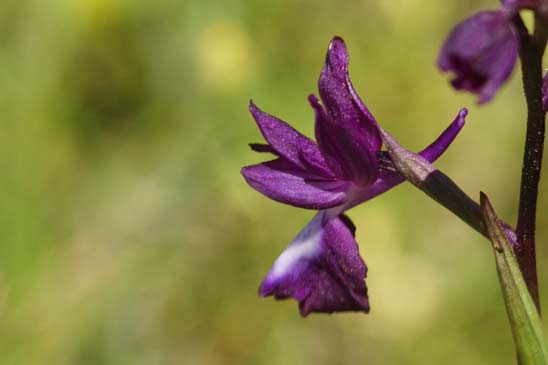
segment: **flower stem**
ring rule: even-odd
[[[523,23],[518,15],[516,22],[519,28],[521,69],[524,89],[527,105],[527,127],[521,179],[518,220],[516,230],[518,245],[515,249],[515,253],[529,291],[540,313],[540,307],[536,266],[535,243],[536,210],[543,151],[545,128],[545,115],[542,105],[542,58],[546,45],[548,30],[543,24],[543,20],[536,17],[535,22],[535,31],[531,37],[524,29]]]
[[[417,187],[431,198],[443,206],[485,237],[489,238],[488,230],[480,206],[472,199],[455,183],[446,175],[441,171],[432,166],[430,162],[423,157],[407,150],[403,147],[386,131],[381,129],[382,138],[395,167],[407,180]],[[510,226],[497,218],[505,233],[509,242],[514,246],[517,245],[516,235]]]

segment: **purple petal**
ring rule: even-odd
[[[465,119],[468,113],[468,109],[462,108],[455,119],[434,142],[424,149],[419,154],[430,162],[434,162],[436,160],[446,151],[449,146],[454,140],[463,127],[465,123]]]
[[[350,124],[344,127],[361,129],[370,146],[376,150],[380,149],[382,142],[377,123],[372,115],[355,91],[349,77],[348,69],[349,57],[347,49],[344,40],[339,37],[334,37],[330,43],[326,57],[325,63],[321,73],[318,85],[321,98],[326,107],[327,112],[340,124]]]
[[[339,179],[351,181],[360,186],[366,186],[376,179],[378,171],[378,162],[376,156],[377,151],[370,148],[364,144],[359,142],[359,135],[350,136],[348,129],[344,129],[331,118],[325,111],[315,96],[311,95],[308,99],[315,110],[316,118],[316,123],[315,128],[317,140],[326,162],[330,169]]]
[[[517,58],[518,46],[517,36],[512,25],[509,12],[503,11],[485,11],[476,14],[457,25],[446,40],[438,58],[438,67],[445,72],[449,71],[453,73],[454,77],[451,83],[455,89],[468,91],[478,95],[479,104],[489,101],[508,78],[512,71]]]
[[[287,123],[262,111],[251,101],[250,104],[250,111],[265,139],[270,145],[275,154],[283,157],[298,167],[304,169],[309,169],[313,167],[315,173],[326,176],[333,176],[325,163],[322,155],[317,146],[314,142],[297,131]]]
[[[348,53],[343,40],[336,36],[330,43],[325,62],[319,80],[319,92],[325,108],[324,112],[315,97],[308,98],[316,111],[316,138],[327,163],[334,172],[341,178],[353,181],[359,185],[365,186],[375,180],[377,168],[375,155],[382,145],[377,123],[357,94],[351,84],[348,73]]]
[[[404,177],[400,173],[396,171],[395,167],[391,169],[381,169],[377,180],[369,186],[361,189],[357,189],[348,193],[349,198],[344,209],[345,211],[355,206],[371,199],[381,194],[405,181]],[[468,113],[467,109],[462,108],[455,119],[440,135],[436,140],[418,154],[423,157],[431,163],[437,160],[447,149],[462,129],[465,123],[465,119]]]
[[[359,254],[359,250],[353,234],[347,224],[348,218],[328,217],[326,211],[320,211],[314,218],[297,236],[276,261],[260,287],[259,294],[264,297],[274,295],[276,299],[284,299],[292,297],[298,301],[301,315],[305,316],[312,312],[330,313],[344,311],[358,311],[369,312],[369,305],[365,280],[367,268]]]
[[[324,177],[312,174],[306,171],[297,168],[291,163],[282,158],[242,168],[241,172],[249,185],[258,191],[270,198],[279,202],[303,208],[312,209],[321,209],[328,208],[340,205],[346,201],[346,191],[350,185],[346,182],[337,180],[329,180]]]

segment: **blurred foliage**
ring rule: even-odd
[[[434,364],[514,364],[512,343],[490,250],[485,240],[411,186],[405,185],[349,212],[358,227],[358,241],[369,268],[368,283],[372,306],[371,314],[312,315],[303,321],[293,301],[260,300],[255,292],[271,263],[314,213],[273,203],[248,187],[238,173],[241,166],[262,160],[245,146],[261,138],[246,109],[249,99],[311,136],[314,118],[305,97],[314,91],[329,39],[336,34],[344,36],[350,49],[353,82],[381,124],[412,150],[428,144],[452,119],[462,105],[470,108],[468,125],[438,165],[474,197],[484,189],[503,218],[515,222],[524,129],[524,104],[517,72],[490,105],[478,109],[472,96],[454,92],[433,65],[440,45],[454,23],[477,10],[498,6],[496,1],[377,0],[321,1],[182,0],[135,1],[125,0],[5,0],[0,3],[0,201],[0,356],[2,364]],[[548,191],[542,180],[539,215],[539,249],[541,293],[546,304],[548,289]]]

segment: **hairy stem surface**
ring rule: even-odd
[[[542,105],[542,58],[546,45],[548,30],[543,24],[542,20],[537,18],[535,22],[535,33],[530,37],[524,29],[521,19],[517,19],[517,23],[520,28],[520,55],[523,84],[527,105],[527,127],[521,178],[518,219],[516,230],[518,245],[515,249],[515,253],[529,291],[540,313],[540,307],[536,265],[535,242],[536,212],[538,189],[541,171],[545,130],[545,115]]]

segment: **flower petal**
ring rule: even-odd
[[[250,100],[250,111],[266,141],[268,142],[277,155],[281,156],[292,163],[296,166],[303,169],[309,169],[313,167],[315,173],[326,176],[333,176],[326,165],[323,157],[316,144],[311,140],[297,131],[287,123],[277,118],[262,111]],[[266,150],[263,147],[261,151]]]
[[[454,140],[465,124],[465,120],[468,113],[468,111],[466,108],[462,108],[454,120],[442,133],[438,138],[422,151],[418,153],[420,155],[431,163],[437,160],[447,149]]]
[[[337,217],[329,218],[325,211],[320,211],[314,218],[297,236],[276,261],[260,287],[259,292],[260,296],[267,296],[274,295],[276,299],[284,299],[292,297],[298,301],[301,315],[305,316],[312,312],[330,313],[344,311],[358,311],[369,312],[369,305],[365,280],[367,268],[359,254],[358,246],[351,230],[346,223],[350,219]]]
[[[438,58],[438,67],[443,71],[449,71],[454,73],[454,77],[451,83],[455,89],[468,91],[478,95],[479,104],[489,101],[510,75],[516,62],[518,51],[518,41],[516,33],[511,22],[511,14],[506,11],[486,11],[478,13],[457,25],[446,40]]]
[[[349,57],[347,49],[344,40],[339,37],[334,37],[329,46],[324,66],[321,73],[318,85],[321,98],[329,115],[333,117],[337,122],[343,124],[344,128],[354,129],[361,132],[372,149],[380,149],[382,142],[377,123],[372,115],[355,91],[350,80],[348,71]]]
[[[360,186],[367,186],[376,179],[378,170],[378,163],[376,155],[377,150],[374,150],[360,141],[360,134],[351,135],[348,129],[343,128],[337,123],[327,114],[315,96],[311,95],[308,99],[315,110],[316,118],[316,138],[326,162],[330,169],[339,179],[351,181]]]
[[[320,107],[315,97],[308,98],[316,111],[316,138],[330,168],[338,173],[340,177],[351,180],[360,185],[366,185],[376,179],[376,168],[375,153],[380,149],[382,142],[375,119],[367,109],[353,88],[348,73],[348,53],[344,41],[336,36],[330,43],[325,62],[318,83],[320,96],[325,107],[325,115],[319,119],[318,114]],[[338,130],[337,136],[330,137],[334,130]],[[364,165],[372,167],[364,170]]]
[[[344,203],[349,183],[342,181],[325,179],[325,177],[315,175],[297,168],[290,162],[280,158],[274,160],[255,165],[244,167],[241,172],[249,185],[258,191],[270,198],[279,202],[303,208],[314,209],[321,209],[333,207]]]

